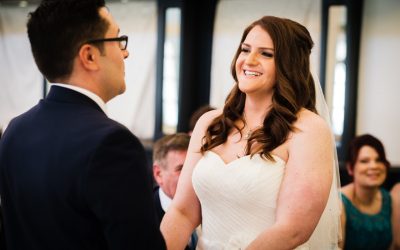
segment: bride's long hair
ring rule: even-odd
[[[276,81],[272,101],[272,106],[265,118],[263,122],[263,127],[256,130],[250,137],[247,142],[246,151],[245,155],[259,153],[264,157],[268,159],[273,160],[270,152],[277,147],[285,142],[290,132],[294,130],[293,124],[297,119],[297,114],[303,107],[317,113],[315,106],[315,91],[314,80],[310,71],[310,55],[313,44],[312,39],[307,29],[302,25],[291,20],[272,16],[265,16],[251,24],[245,29],[239,45],[231,65],[231,73],[235,81],[234,87],[229,94],[226,99],[222,114],[214,119],[209,126],[203,139],[203,143],[201,149],[202,153],[226,142],[228,136],[231,129],[235,128],[242,134],[243,127],[239,127],[235,122],[240,120],[245,124],[243,113],[246,96],[239,88],[235,65],[238,57],[241,52],[241,45],[252,28],[258,26],[265,30],[270,36],[273,42],[275,51],[274,56],[276,68]],[[252,145],[257,142],[256,147],[252,148]]]

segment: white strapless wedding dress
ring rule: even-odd
[[[274,155],[275,162],[264,160],[258,153],[252,157],[248,155],[237,159],[227,164],[215,153],[211,151],[207,151],[197,164],[193,173],[192,180],[194,189],[201,203],[202,217],[202,233],[199,239],[197,247],[198,250],[233,250],[244,249],[263,231],[274,224],[277,199],[278,194],[285,169],[285,161]],[[306,243],[297,249],[309,249],[309,244]]]

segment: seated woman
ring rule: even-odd
[[[393,212],[392,221],[393,228],[394,244],[394,249],[396,250],[400,250],[400,183],[396,183],[398,184],[394,185],[391,191],[391,194],[393,206],[392,207],[393,209],[392,214]]]
[[[353,177],[353,182],[347,185],[342,188],[342,198],[343,206],[342,221],[344,249],[349,249],[353,250],[362,249],[372,249],[376,250],[381,249],[389,249],[392,242],[391,203],[391,198],[388,192],[381,187],[386,178],[390,164],[386,158],[383,144],[376,138],[368,134],[355,137],[350,143],[346,159],[346,167],[349,175]]]

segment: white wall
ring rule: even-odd
[[[6,127],[10,120],[14,117],[26,111],[36,104],[43,95],[43,77],[35,65],[26,31],[27,14],[35,9],[33,7],[21,8],[16,8],[0,6],[0,129]]]
[[[392,165],[400,166],[400,114],[399,110],[400,96],[400,1],[396,0],[365,0],[361,38],[358,105],[356,124],[356,134],[370,133],[382,140],[386,150],[387,156]]]

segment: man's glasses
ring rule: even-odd
[[[119,46],[121,50],[126,50],[128,43],[128,36],[124,35],[119,37],[114,38],[110,38],[96,39],[89,40],[85,43],[94,44],[92,43],[108,42],[117,41],[119,42]]]

